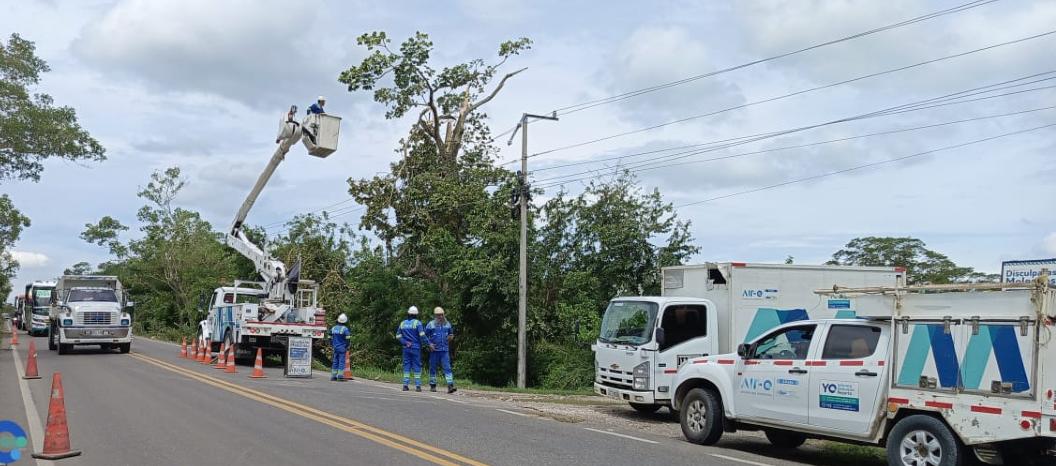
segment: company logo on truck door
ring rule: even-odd
[[[773,392],[774,384],[772,379],[765,378],[763,379],[751,377],[746,377],[742,379],[740,387],[740,392],[757,395],[768,396],[773,396]]]
[[[821,381],[820,385],[819,406],[822,408],[839,410],[844,411],[859,411],[859,400],[858,383],[854,382]]]

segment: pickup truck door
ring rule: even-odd
[[[809,424],[821,430],[829,430],[851,435],[866,436],[870,434],[879,409],[881,392],[886,385],[888,334],[885,325],[865,323],[827,324],[824,338],[819,342],[821,346],[820,358],[812,363],[810,381]]]
[[[808,425],[808,388],[809,376],[808,357],[812,351],[815,332],[818,326],[814,323],[776,329],[758,339],[749,347],[737,380],[738,385],[735,394],[737,417],[769,421],[778,423]]]

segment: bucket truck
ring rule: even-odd
[[[236,281],[233,285],[216,288],[210,296],[202,296],[199,307],[208,317],[199,323],[198,338],[216,350],[223,344],[236,346],[236,358],[243,360],[250,359],[260,347],[267,353],[278,353],[285,356],[288,337],[310,337],[317,343],[326,333],[325,311],[318,306],[318,285],[313,281],[300,278],[300,262],[289,269],[285,263],[267,253],[248,238],[243,227],[250,210],[274,172],[292,146],[302,140],[311,155],[324,158],[336,151],[341,118],[327,114],[310,114],[300,123],[295,120],[297,107],[293,106],[282,119],[276,141],[278,146],[264,170],[240,207],[229,230],[217,238],[251,261],[260,277],[261,281]]]

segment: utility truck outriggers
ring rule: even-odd
[[[276,141],[278,145],[271,158],[239,209],[228,232],[222,236],[221,241],[237,251],[253,263],[262,281],[236,281],[233,286],[216,288],[208,298],[203,297],[201,305],[207,312],[207,318],[199,323],[198,338],[216,351],[222,345],[236,348],[235,358],[244,360],[253,356],[257,348],[284,355],[289,336],[308,337],[317,341],[325,336],[325,311],[318,306],[318,286],[315,282],[300,278],[300,263],[290,269],[280,260],[270,255],[252,242],[245,233],[243,226],[251,208],[276,169],[292,146],[302,140],[311,155],[324,158],[336,151],[341,118],[327,114],[310,114],[300,123],[296,122],[297,107],[293,106],[282,118]]]
[[[736,353],[693,358],[679,370],[673,384],[674,401],[685,437],[693,443],[715,444],[725,431],[762,430],[776,447],[796,448],[807,438],[823,438],[886,446],[888,464],[911,466],[957,466],[970,463],[970,454],[986,464],[1029,465],[1047,457],[1051,461],[1056,441],[1056,343],[1053,339],[1056,293],[1044,278],[1033,283],[899,287],[831,288],[817,291],[820,296],[843,298],[857,295],[859,320],[808,320],[784,324],[738,346]]]
[[[814,293],[815,289],[841,284],[857,286],[895,286],[905,275],[904,269],[897,267],[869,267],[755,264],[730,262],[663,268],[662,296],[630,296],[613,299],[604,313],[599,338],[594,346],[596,373],[594,392],[628,402],[635,410],[652,413],[664,405],[670,407],[675,373],[687,360],[697,357],[732,352],[738,344],[751,339],[782,323],[813,318],[853,318],[857,308],[853,298],[823,299]]]

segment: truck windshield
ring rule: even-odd
[[[52,294],[52,289],[36,289],[34,292],[34,307],[46,307],[50,305]]]
[[[601,342],[635,345],[641,345],[651,340],[658,307],[656,303],[631,301],[612,301],[606,310],[603,317],[599,339]]]
[[[80,290],[76,289],[71,291],[68,300],[70,302],[87,302],[91,301],[98,302],[117,302],[118,300],[115,292],[112,290],[99,289],[95,290]]]

